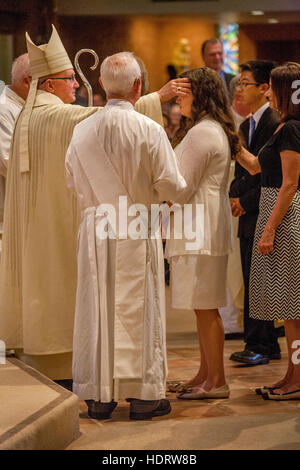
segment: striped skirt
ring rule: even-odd
[[[262,255],[258,251],[258,243],[274,206],[279,192],[279,188],[263,187],[261,192],[259,212],[256,228],[252,255],[250,281],[250,317],[262,320],[277,320],[300,319],[300,190],[297,191],[290,206],[281,223],[276,230],[274,244],[274,252]]]

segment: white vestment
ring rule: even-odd
[[[25,102],[20,96],[16,94],[10,86],[6,86],[3,92],[0,96],[0,174],[6,177],[7,172],[7,168],[11,143],[16,119],[22,108]]]
[[[78,280],[74,332],[73,363],[73,391],[82,399],[92,399],[105,402],[130,397],[148,400],[159,399],[165,397],[165,382],[167,374],[165,331],[165,305],[163,256],[161,239],[133,239],[122,237],[117,230],[116,238],[100,239],[99,230],[102,221],[100,204],[111,204],[118,209],[119,196],[127,197],[128,204],[143,204],[149,212],[151,204],[174,198],[186,185],[178,169],[174,153],[163,129],[150,119],[137,113],[128,101],[110,99],[105,108],[76,125],[66,159],[68,185],[75,188],[82,212],[78,243]]]
[[[6,86],[0,96],[0,232],[3,219],[5,187],[5,179],[7,172],[7,167],[12,137],[16,119],[22,108],[25,102],[21,97],[14,92],[10,86]]]

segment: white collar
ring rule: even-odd
[[[262,115],[269,106],[269,102],[267,102],[256,111],[252,116],[255,122],[255,127],[257,127],[258,123],[262,116]]]
[[[64,104],[62,100],[57,96],[51,93],[47,92],[43,90],[37,90],[35,101],[33,107],[37,107],[47,105],[54,104]]]
[[[134,108],[131,102],[128,101],[123,99],[109,99],[105,107],[116,106],[120,107],[124,109],[134,109]]]

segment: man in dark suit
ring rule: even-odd
[[[252,249],[256,223],[259,210],[260,186],[260,174],[251,176],[245,169],[236,162],[235,177],[230,188],[230,198],[233,215],[239,217],[238,235],[240,239],[240,246],[242,266],[245,289],[244,310],[244,333],[245,347],[244,351],[232,353],[231,360],[251,365],[266,364],[271,359],[281,359],[280,350],[275,329],[274,322],[257,320],[249,317],[249,283]],[[251,114],[240,126],[240,134],[245,147],[253,154],[257,156],[260,150],[273,134],[279,124],[280,120],[276,111],[270,108],[265,93],[269,86],[270,72],[275,66],[274,62],[257,60],[259,61],[249,61],[241,65],[241,73],[239,85],[243,101],[251,108]]]
[[[222,44],[220,40],[216,38],[212,38],[207,40],[202,44],[201,49],[202,56],[205,66],[210,68],[216,71],[221,77],[225,83],[228,90],[229,90],[229,84],[234,75],[227,73],[223,71],[223,48]]]

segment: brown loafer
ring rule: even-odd
[[[135,420],[149,420],[153,418],[153,417],[162,416],[171,412],[171,406],[169,400],[165,399],[155,400],[144,400],[132,399],[130,403],[130,419]]]

